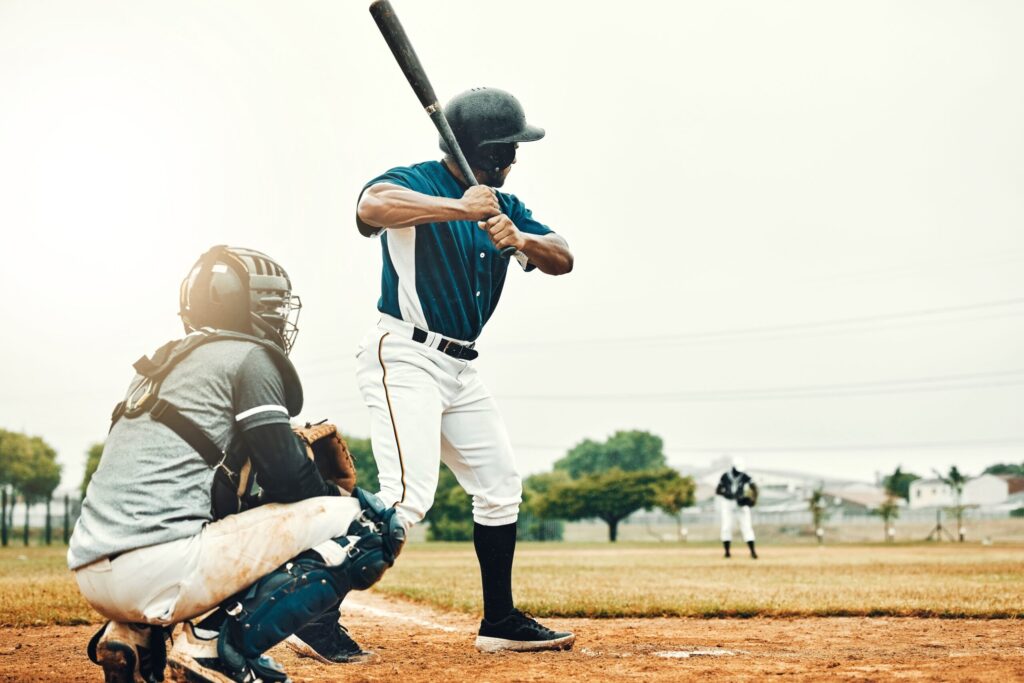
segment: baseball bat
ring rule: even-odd
[[[389,0],[374,0],[368,9],[412,89],[454,158],[468,185],[474,186],[479,184],[455,137],[426,73],[412,45]],[[503,249],[500,255],[507,257],[515,253],[516,249],[510,246]]]

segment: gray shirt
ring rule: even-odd
[[[200,455],[166,426],[155,421],[147,413],[135,418],[120,418],[108,435],[99,466],[88,486],[79,519],[69,543],[68,566],[73,570],[102,558],[138,548],[196,535],[211,518],[213,472]],[[272,423],[289,423],[284,381],[267,350],[257,344],[244,341],[226,340],[200,345],[168,373],[158,395],[173,405],[225,451],[244,431]],[[137,375],[131,382],[128,394],[145,380]]]

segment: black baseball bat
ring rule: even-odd
[[[446,118],[424,69],[412,45],[389,0],[375,0],[370,5],[370,12],[390,49],[418,99],[453,156],[467,184],[474,186],[479,184],[455,137]],[[515,247],[506,247],[501,252],[502,256],[507,257],[515,253]]]

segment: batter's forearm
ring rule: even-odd
[[[572,269],[574,264],[574,259],[567,243],[562,237],[554,233],[550,233],[542,236],[532,235],[525,235],[525,242],[521,250],[528,257],[530,262],[543,272],[552,275],[560,275],[569,273]]]
[[[434,197],[401,187],[384,183],[371,186],[365,191],[360,199],[357,209],[359,219],[371,226],[381,228],[404,228],[426,223],[465,220],[467,216],[461,200],[444,197]]]

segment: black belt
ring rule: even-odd
[[[443,337],[436,348],[443,353],[455,358],[468,361],[477,358],[479,354],[476,350]],[[428,332],[417,327],[414,328],[412,339],[419,343],[426,343],[428,338]]]

